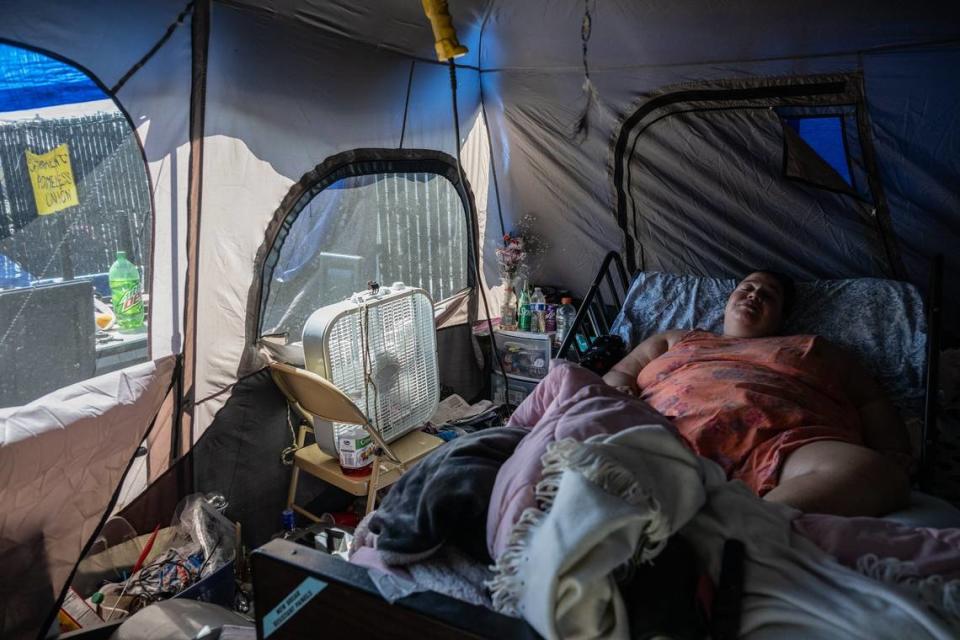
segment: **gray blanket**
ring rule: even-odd
[[[487,429],[460,437],[440,447],[406,473],[393,486],[377,510],[368,519],[367,528],[376,538],[376,548],[385,563],[391,565],[405,565],[430,557],[443,543],[451,543],[479,562],[490,563],[485,537],[487,510],[494,482],[499,468],[512,453],[519,442],[529,432],[526,428],[504,428]]]

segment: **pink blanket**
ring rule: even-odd
[[[805,514],[793,521],[794,528],[811,539],[821,548],[832,555],[842,564],[856,569],[864,557],[871,555],[879,559],[894,559],[902,562],[900,567],[914,577],[940,576],[945,580],[960,579],[960,529],[937,529],[913,527],[877,518],[860,517],[852,518],[815,514]]]
[[[541,457],[550,443],[565,438],[573,438],[581,442],[594,435],[610,435],[634,426],[659,424],[676,433],[671,423],[640,399],[629,396],[609,386],[593,372],[565,361],[555,361],[548,375],[516,410],[507,426],[531,428],[531,432],[521,441],[514,453],[500,469],[493,488],[487,518],[487,544],[492,558],[496,559],[507,545],[510,531],[525,509],[534,506],[534,489],[541,476]]]

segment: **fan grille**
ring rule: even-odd
[[[337,318],[330,330],[328,344],[328,359],[331,381],[349,396],[364,412],[388,442],[424,424],[431,416],[437,405],[439,392],[433,307],[428,297],[420,293],[370,303],[366,308],[367,322],[367,346],[371,383],[365,382],[363,359],[362,307]],[[348,425],[333,423],[335,437]]]

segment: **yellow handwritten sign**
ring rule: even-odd
[[[73,174],[70,160],[68,146],[64,143],[44,154],[36,154],[27,149],[25,153],[28,171],[33,188],[37,210],[40,215],[48,215],[79,204],[76,185]]]

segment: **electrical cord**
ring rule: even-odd
[[[475,251],[474,260],[469,261],[474,272],[475,281],[483,302],[490,339],[490,343],[493,359],[502,376],[504,385],[504,404],[510,407],[512,406],[509,400],[509,381],[498,352],[487,297],[480,276],[480,257],[481,249],[479,239],[475,238]],[[457,98],[457,89],[456,66],[452,57],[449,61],[451,87],[452,109],[454,122],[455,136],[455,155],[458,177],[461,182],[461,187],[465,189],[466,180],[462,165],[460,142],[460,129]],[[471,212],[472,221],[476,219],[475,212]]]
[[[282,450],[280,455],[281,463],[285,466],[289,466],[293,464],[294,460],[294,455],[299,448],[297,444],[297,435],[293,426],[291,418],[291,408],[288,402],[287,407],[287,425],[291,434],[291,445]]]

